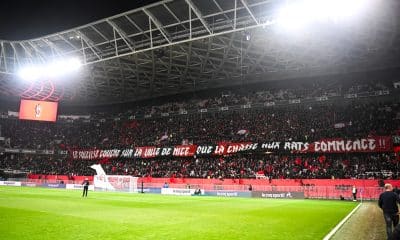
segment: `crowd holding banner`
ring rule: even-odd
[[[161,147],[151,146],[137,147],[134,149],[108,149],[102,150],[98,149],[86,150],[74,150],[70,151],[71,155],[73,159],[89,160],[107,158],[153,158],[163,156],[188,157],[194,156],[217,155],[230,155],[240,152],[263,151],[289,151],[299,153],[337,153],[360,152],[388,152],[393,151],[392,137],[388,136],[375,136],[373,137],[361,138],[352,140],[339,138],[333,139],[324,139],[310,143],[293,141],[289,142],[269,142],[257,143],[249,142],[235,143],[223,142],[212,145],[179,145],[171,147]]]

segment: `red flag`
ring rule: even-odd
[[[295,164],[297,165],[301,165],[302,161],[300,157],[297,157],[295,160]]]
[[[136,120],[132,120],[132,121],[126,123],[125,126],[127,128],[134,129],[138,127],[138,122]]]
[[[109,164],[110,163],[110,159],[108,158],[104,158],[100,160],[98,164]]]

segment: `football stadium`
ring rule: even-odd
[[[0,21],[0,92],[0,240],[37,240],[56,239],[65,240],[179,239],[364,240],[400,239],[399,210],[400,164],[400,0],[154,0],[133,2],[129,6],[116,1],[103,4],[92,0],[89,10],[71,10],[72,2],[44,7],[48,3],[16,6],[27,12],[35,12],[42,15],[25,15],[26,25],[42,18],[56,27],[29,26],[30,35],[12,36],[13,32],[25,32],[10,17],[15,13],[6,9]],[[51,20],[42,10],[47,9],[70,25]],[[2,30],[8,25],[16,31]],[[67,12],[71,19],[62,16]]]

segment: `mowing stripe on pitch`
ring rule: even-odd
[[[344,219],[335,226],[335,228],[330,231],[323,239],[323,240],[327,240],[331,239],[331,238],[340,228],[355,212],[361,205],[361,203],[359,203]]]

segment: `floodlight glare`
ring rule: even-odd
[[[288,4],[284,6],[279,10],[277,19],[277,23],[278,23],[280,27],[291,30],[297,30],[302,28],[306,25],[307,25],[310,19],[309,18],[307,11],[308,10],[306,4],[302,4],[298,3]]]
[[[68,59],[65,63],[65,66],[72,71],[74,71],[78,70],[81,66],[82,65],[80,60],[77,58],[72,58]]]
[[[45,72],[42,74],[48,75],[46,76],[53,77],[60,76],[64,74],[69,70],[66,65],[65,67],[63,61],[55,61],[49,64],[44,68]]]
[[[297,29],[302,28],[310,24],[317,22],[334,21],[334,22],[349,19],[362,12],[373,0],[301,0],[299,1],[288,1],[278,10],[277,21],[280,26],[290,29]]]
[[[42,70],[39,67],[35,66],[31,66],[23,68],[18,72],[18,76],[22,79],[30,81],[36,80],[40,77],[41,73]]]
[[[75,58],[71,58],[64,60],[56,60],[52,62],[45,65],[33,65],[23,68],[18,72],[18,76],[22,79],[27,80],[36,80],[40,78],[51,77],[57,77],[76,71],[81,67],[81,63],[79,59]]]

